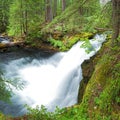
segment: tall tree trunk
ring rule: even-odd
[[[56,17],[57,15],[57,0],[54,0],[54,11],[53,16]]]
[[[27,35],[28,33],[28,7],[27,9],[28,5],[27,7],[27,1],[24,0],[25,3],[23,4],[25,4],[23,14],[23,22],[24,20],[23,25],[24,26],[23,29],[24,35]]]
[[[23,33],[23,0],[21,0],[20,7],[21,14],[20,25],[21,37]]]
[[[51,22],[53,18],[52,7],[52,0],[45,0],[46,8],[45,13],[46,11],[45,18],[46,23],[47,22]]]
[[[8,7],[5,1],[6,0],[2,0],[4,1],[1,1],[0,6],[0,32],[5,32],[6,31],[7,23],[7,14],[6,16],[7,12],[7,9],[6,8]]]
[[[115,40],[118,38],[120,31],[120,0],[112,0],[113,14],[112,19],[113,17],[112,21],[113,19],[113,30],[112,41],[112,45],[113,45],[117,42],[119,41]]]
[[[28,13],[26,9],[25,14],[25,29],[24,34],[27,35],[28,31],[28,19],[27,21],[28,17]]]
[[[66,0],[62,0],[62,10],[63,12],[66,8]]]

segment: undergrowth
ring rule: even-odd
[[[114,52],[117,50],[118,51],[120,50],[118,46],[117,49],[111,51],[109,47],[109,51],[108,48],[107,48],[103,50],[103,55],[100,59],[95,68],[95,70],[88,84],[84,95],[81,104],[73,106],[74,107],[65,108],[54,113],[46,112],[43,114],[41,115],[46,116],[45,119],[48,120],[91,120],[119,120],[120,118],[120,111],[119,113],[120,107],[120,62],[119,60],[120,56],[118,52]],[[32,111],[31,114],[32,115],[36,114],[37,113]],[[41,114],[39,110],[37,116],[40,116]],[[36,120],[41,120],[39,119],[33,119]]]
[[[33,109],[29,107],[28,108],[27,120],[119,120],[120,118],[120,63],[119,59],[120,57],[119,53],[120,49],[119,46],[114,47],[117,49],[111,48],[113,49],[110,48],[108,43],[105,43],[104,47],[99,54],[101,54],[101,57],[97,63],[95,67],[95,69],[91,78],[89,81],[87,86],[81,103],[77,105],[75,105],[71,107],[60,109],[59,110],[58,106],[54,112],[48,112],[46,108],[43,106],[41,106],[41,108],[37,106],[35,109]]]

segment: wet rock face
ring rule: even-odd
[[[10,42],[9,39],[2,37],[0,37],[0,43],[9,43]]]
[[[93,56],[90,60],[86,60],[82,65],[83,75],[83,79],[80,84],[78,98],[78,102],[79,104],[82,100],[84,93],[84,92],[89,81],[91,77],[95,67],[95,61],[94,63],[95,56]]]
[[[0,43],[4,43],[2,42],[7,41],[5,38],[1,37],[0,38]]]
[[[82,65],[82,70],[83,78],[81,82],[80,83],[79,91],[78,96],[78,103],[81,103],[82,101],[83,96],[88,83],[95,69],[95,67],[99,59],[102,55],[100,51],[94,56],[90,58],[92,59],[84,61],[84,63]]]

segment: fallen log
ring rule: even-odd
[[[94,29],[98,31],[99,32],[112,31],[112,29],[108,28],[99,28],[95,27]]]
[[[0,43],[0,49],[5,48],[17,46],[23,46],[25,42],[21,41],[17,42],[12,42],[4,43]]]

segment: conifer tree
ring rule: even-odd
[[[112,15],[113,21],[113,30],[112,41],[112,45],[115,45],[113,44],[119,41],[115,40],[117,39],[120,33],[120,0],[112,0],[113,16]],[[119,43],[117,43],[117,44],[118,44]]]
[[[18,89],[16,90],[20,90],[23,89],[25,84],[24,81],[22,81],[18,79],[11,79],[11,80],[6,78],[6,76],[5,78],[3,74],[0,70],[0,100],[4,101],[9,102],[11,97],[13,93],[13,90]]]
[[[45,21],[47,22],[51,22],[53,18],[52,5],[52,0],[45,0]]]
[[[31,1],[23,0],[13,0],[13,2],[10,7],[10,11],[9,15],[10,13],[9,22],[9,28],[8,26],[9,30],[8,31],[10,35],[27,35],[32,27],[36,26],[37,23],[41,23],[39,22],[41,21],[43,17],[42,14],[43,16],[44,4],[43,6],[44,2],[43,0],[40,1],[36,0],[29,0]]]
[[[0,0],[0,32],[5,32],[8,24],[9,10],[9,6],[11,2],[10,0]]]

